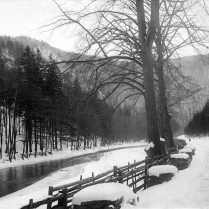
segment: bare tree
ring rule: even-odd
[[[64,9],[55,2],[62,12],[63,15],[59,17],[56,21],[48,26],[54,29],[66,25],[75,24],[83,30],[80,34],[83,38],[82,46],[84,46],[80,51],[79,56],[64,63],[85,63],[93,65],[93,71],[97,79],[101,75],[105,75],[99,83],[96,78],[95,85],[98,90],[113,84],[111,91],[121,90],[121,94],[129,88],[134,88],[139,95],[144,95],[145,99],[145,105],[147,114],[148,132],[149,141],[153,141],[155,145],[154,155],[161,153],[159,140],[160,136],[159,132],[156,105],[153,67],[156,66],[156,71],[158,76],[159,84],[160,99],[163,109],[163,115],[164,124],[169,124],[169,120],[167,108],[166,93],[164,81],[164,69],[165,63],[174,55],[178,56],[180,48],[190,45],[197,49],[197,44],[202,46],[207,37],[206,30],[201,25],[197,25],[193,17],[191,19],[192,8],[201,2],[198,0],[187,1],[144,0],[116,0],[118,1],[108,0],[103,2],[98,7],[98,2],[92,0],[86,1],[86,5],[79,11],[75,11],[71,12]],[[128,68],[121,67],[117,62],[125,60],[127,64],[134,65],[132,72],[128,66]],[[169,141],[168,146],[172,146],[172,134],[170,127],[166,127],[169,134],[165,138]],[[107,67],[114,66],[112,71],[106,71]],[[90,20],[94,22],[91,25],[87,24]],[[94,56],[91,55],[94,51]]]
[[[208,36],[208,32],[203,26],[199,26],[196,18],[197,14],[192,11],[192,8],[196,7],[202,10],[201,1],[197,0],[191,1],[168,1],[162,0],[160,8],[161,18],[161,22],[159,22],[157,34],[155,41],[156,47],[157,48],[156,53],[157,55],[155,59],[156,61],[156,69],[159,80],[159,96],[161,105],[163,121],[163,131],[162,135],[167,139],[167,144],[169,148],[173,146],[172,134],[167,106],[166,89],[164,78],[164,73],[165,65],[169,70],[169,66],[170,67],[178,72],[180,67],[176,67],[173,62],[172,64],[168,59],[172,56],[179,56],[179,51],[184,47],[191,46],[199,52],[199,48],[196,46],[205,46],[205,42]],[[187,91],[186,97],[191,96],[196,93],[201,89],[196,86],[193,91],[187,89],[182,85],[178,82],[178,90],[183,89]],[[179,93],[178,96],[178,101],[185,97]],[[181,78],[186,81],[190,80],[181,74]],[[173,79],[173,84],[176,80],[172,75]]]

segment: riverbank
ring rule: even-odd
[[[24,165],[29,164],[33,164],[42,162],[47,161],[51,161],[61,159],[69,158],[77,156],[80,156],[92,153],[98,152],[102,152],[113,151],[118,149],[122,149],[130,147],[135,147],[144,146],[148,143],[144,141],[139,141],[141,142],[128,143],[118,144],[114,144],[110,146],[103,146],[105,147],[100,146],[94,147],[91,149],[87,149],[73,150],[72,151],[70,147],[63,146],[63,150],[53,151],[53,153],[46,156],[39,155],[38,154],[36,158],[33,154],[28,158],[24,158],[24,161],[22,158],[20,154],[22,151],[21,149],[17,149],[16,161],[13,158],[12,162],[9,161],[7,155],[6,157],[5,152],[1,160],[0,158],[0,169],[11,167]]]
[[[151,187],[143,191],[137,193],[139,200],[138,206],[130,206],[132,205],[122,207],[122,209],[149,208],[149,209],[158,208],[171,209],[182,208],[209,208],[208,193],[209,181],[208,176],[209,168],[208,164],[209,152],[209,137],[205,137],[199,138],[192,139],[192,143],[196,146],[197,149],[191,164],[187,169],[179,171],[171,181]],[[24,189],[11,194],[4,197],[0,198],[0,209],[6,209],[10,208],[14,209],[18,209],[22,206],[28,204],[29,199],[33,199],[36,201],[49,197],[47,195],[48,186],[54,186],[64,184],[78,180],[82,174],[84,178],[91,176],[93,171],[96,175],[110,169],[115,165],[122,166],[127,164],[127,162],[132,162],[136,160],[144,159],[145,155],[143,146],[142,148],[124,149],[106,153],[100,160],[59,170],[60,171],[55,172],[38,182]],[[45,209],[47,206],[43,206],[38,209]]]
[[[4,197],[0,198],[0,208],[3,209],[11,208],[13,209],[17,209],[24,205],[28,204],[29,199],[33,199],[34,201],[38,201],[48,197],[48,186],[56,186],[79,180],[81,174],[85,178],[90,177],[94,171],[94,175],[98,175],[98,174],[112,169],[115,165],[119,166],[123,166],[128,164],[128,162],[133,163],[134,160],[139,161],[145,158],[146,153],[144,151],[144,147],[135,147],[137,148],[125,149],[120,149],[112,152],[108,152],[104,153],[103,157],[98,160],[99,161],[94,161],[69,167],[64,168],[52,173],[48,176],[32,185]],[[44,206],[39,208],[42,209],[47,208]],[[136,146],[141,145],[141,143],[137,143]],[[122,145],[116,147],[126,147]],[[134,144],[129,144],[132,146]]]

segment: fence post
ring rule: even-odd
[[[80,184],[79,188],[81,191],[82,187],[81,184]],[[80,182],[82,179],[82,175],[80,175]]]
[[[117,166],[113,166],[113,176],[116,177],[117,175]]]
[[[49,197],[48,199],[47,197],[48,202],[47,205],[47,209],[51,209],[52,207],[52,200],[51,202],[52,198],[53,197]]]
[[[147,179],[148,175],[147,177],[148,165],[148,158],[146,155],[145,160],[145,173],[144,186],[144,191],[147,187]]]
[[[168,156],[168,164],[170,161],[171,151],[170,153],[169,151]]]
[[[134,170],[133,169],[131,170],[132,174],[131,174],[133,186],[133,192],[135,187],[134,181],[134,177],[133,172]]]
[[[113,166],[113,176],[116,177],[117,177],[117,168],[118,170],[117,166]],[[112,183],[112,178],[111,181]],[[117,183],[117,178],[116,181]],[[114,180],[113,181],[114,183]]]
[[[63,190],[62,188],[63,197],[62,198],[58,200],[58,206],[57,204],[58,208],[60,205],[63,209],[67,209],[67,190],[65,187]]]
[[[53,186],[49,186],[48,193],[48,195],[51,195],[52,197],[53,193]]]
[[[129,172],[130,162],[128,162],[128,174]],[[127,186],[128,184],[128,175],[126,179],[127,179]]]
[[[164,164],[168,164],[169,162],[168,156],[169,154],[168,153],[164,155]]]
[[[94,172],[92,172],[92,173],[93,183],[94,181]]]
[[[123,173],[119,168],[119,183],[123,183]]]
[[[33,199],[30,199],[29,202],[29,209],[33,209]]]
[[[136,171],[134,176],[135,184],[135,189],[137,186],[136,180],[137,176]],[[135,165],[134,170],[136,170],[136,166]],[[136,160],[134,160],[134,163],[136,163]]]
[[[63,188],[65,189],[62,189],[63,195],[64,193],[63,202],[63,207],[64,205],[63,209],[67,209],[67,188]]]

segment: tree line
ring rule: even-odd
[[[126,98],[132,97],[134,101],[140,100],[141,96],[144,100],[146,113],[147,129],[147,139],[155,144],[152,155],[160,155],[166,152],[161,145],[160,137],[165,138],[167,147],[170,148],[174,146],[173,135],[170,122],[169,107],[187,97],[191,96],[201,90],[197,88],[191,91],[182,84],[186,80],[181,70],[181,63],[175,63],[171,58],[179,58],[183,49],[194,49],[198,54],[207,45],[208,31],[204,26],[205,22],[201,20],[200,16],[204,14],[208,15],[204,0],[167,1],[165,0],[108,0],[100,2],[92,0],[82,4],[74,9],[65,7],[54,0],[61,13],[52,23],[47,25],[46,28],[52,31],[57,28],[62,27],[68,27],[69,24],[74,25],[79,29],[78,34],[81,38],[79,49],[79,55],[58,63],[65,63],[69,66],[87,64],[91,70],[89,78],[93,80],[98,89],[104,88],[109,90],[109,96],[114,92],[119,95],[125,92],[129,92]],[[169,103],[169,96],[175,93],[176,100]],[[176,77],[181,77],[180,83]],[[94,23],[89,25],[90,20]],[[92,53],[94,56],[87,56]],[[104,73],[108,76],[103,77]]]
[[[196,136],[204,135],[204,136],[209,134],[209,100],[208,100],[202,110],[195,113],[191,119],[190,121],[185,128],[185,134],[195,137]]]
[[[33,153],[36,157],[39,154],[44,155],[51,153],[55,150],[62,150],[62,144],[65,143],[73,149],[79,150],[82,142],[84,148],[90,148],[97,145],[99,139],[104,144],[120,141],[127,141],[145,137],[145,132],[140,130],[135,123],[141,121],[139,117],[127,107],[119,108],[116,110],[96,93],[93,93],[84,89],[78,76],[74,77],[68,72],[63,74],[51,54],[48,59],[43,57],[39,49],[33,50],[28,46],[24,48],[22,45],[5,36],[0,42],[1,47],[0,56],[0,155],[1,159],[3,152],[7,153],[9,160],[16,159],[17,149],[17,141],[22,140],[22,151],[21,155],[23,159],[30,157]],[[142,130],[144,130],[145,123],[142,123]],[[129,127],[128,132],[125,127]],[[21,139],[18,135],[22,135]]]

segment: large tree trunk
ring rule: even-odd
[[[151,3],[151,15],[150,28],[146,31],[145,17],[144,4],[143,0],[136,0],[137,14],[139,34],[139,38],[141,43],[142,55],[141,54],[143,65],[144,86],[145,90],[145,104],[147,119],[147,135],[149,142],[153,142],[155,146],[154,146],[152,155],[157,155],[162,153],[160,143],[160,138],[158,124],[157,114],[156,101],[154,85],[153,67],[152,48],[153,41],[155,37],[156,25],[156,16],[160,14],[156,11],[156,5],[160,3],[159,2],[158,0],[152,0]],[[149,31],[148,33],[146,32]]]
[[[39,121],[39,133],[40,145],[40,149],[42,153],[42,157],[43,155],[43,140],[42,136],[44,133],[43,132],[44,128],[43,130],[43,124],[41,118]]]
[[[28,135],[29,149],[30,155],[32,151],[32,131],[33,133],[32,126],[32,119],[31,114],[30,112],[26,122],[27,126]]]
[[[162,120],[163,124],[162,128],[163,135],[166,141],[167,148],[169,148],[174,147],[173,136],[173,135],[170,122],[170,118],[167,106],[167,100],[165,94],[165,86],[163,74],[163,66],[158,66],[158,70],[159,84],[159,90],[160,102],[162,113]]]
[[[55,134],[54,132],[55,136],[55,149],[58,150],[58,148],[57,143],[58,145],[57,140],[58,140],[57,137],[57,120],[55,120],[55,128],[54,126],[55,130]]]
[[[163,137],[165,138],[167,147],[168,148],[174,147],[173,135],[170,122],[170,118],[167,106],[166,91],[166,89],[164,79],[164,73],[163,69],[164,63],[163,58],[163,54],[162,37],[161,30],[159,22],[158,23],[158,29],[156,43],[158,55],[157,66],[157,71],[159,82],[159,93],[161,109],[162,113],[162,127]]]
[[[160,139],[159,129],[158,124],[157,112],[155,95],[154,84],[153,70],[152,61],[152,57],[151,57],[148,55],[144,55],[143,58],[143,72],[144,78],[145,98],[145,105],[147,120],[147,135],[149,142],[153,142],[155,146],[153,150],[153,155],[161,154]]]
[[[37,147],[38,143],[36,142],[38,142],[37,137],[37,121],[35,117],[34,119],[34,133],[35,147],[35,151],[34,155],[36,158],[37,154]]]

